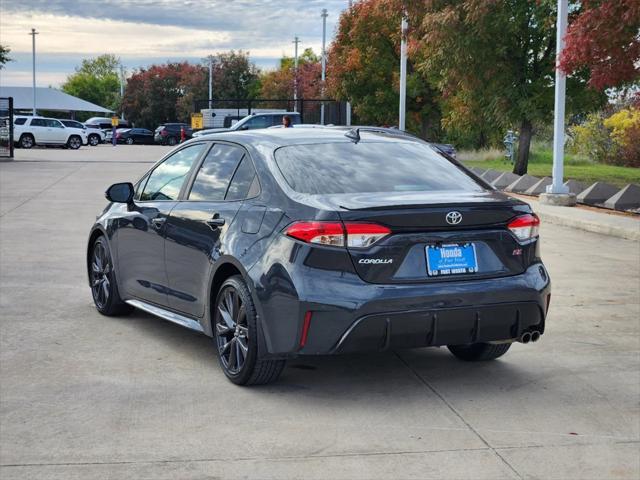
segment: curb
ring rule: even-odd
[[[635,230],[627,228],[604,224],[581,219],[567,218],[567,217],[546,212],[535,211],[542,221],[557,225],[569,227],[590,232],[602,234],[636,241],[640,240],[640,228]]]

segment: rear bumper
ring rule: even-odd
[[[268,355],[283,356],[331,354],[399,348],[409,348],[510,340],[518,338],[523,332],[536,330],[543,334],[550,289],[550,279],[543,265],[537,262],[520,275],[499,278],[423,284],[406,284],[382,285],[363,282],[357,275],[305,268],[303,274],[294,270],[288,275],[283,268],[272,268],[267,272],[253,278],[258,309]],[[311,316],[308,326],[303,325],[308,312]]]
[[[523,332],[536,330],[543,334],[544,326],[544,319],[542,310],[536,302],[518,302],[513,303],[444,309],[387,313],[365,316],[355,321],[343,335],[333,349],[331,353],[348,353],[362,351],[383,350],[391,348],[411,348],[433,346],[454,345],[506,340],[518,338]]]

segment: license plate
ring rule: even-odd
[[[470,273],[474,273],[478,271],[477,261],[475,247],[474,243],[468,243],[464,244],[428,245],[426,248],[427,272],[429,276],[441,276]]]

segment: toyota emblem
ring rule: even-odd
[[[459,224],[462,220],[462,215],[460,212],[456,211],[451,211],[447,213],[445,218],[447,223],[451,225],[455,225]]]

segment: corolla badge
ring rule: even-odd
[[[462,220],[462,215],[460,212],[456,211],[451,211],[447,213],[445,218],[447,223],[451,225],[455,225],[459,224]]]

